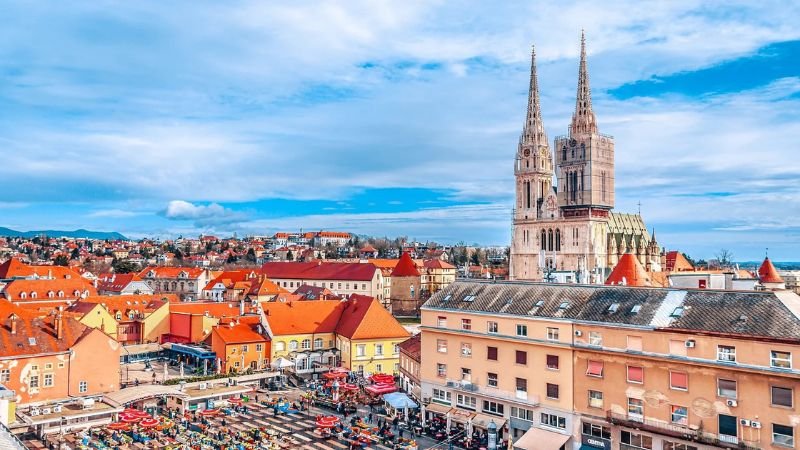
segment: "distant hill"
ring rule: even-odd
[[[80,229],[72,231],[50,230],[26,231],[22,232],[3,227],[0,227],[0,236],[11,237],[22,237],[31,238],[37,236],[44,235],[57,238],[63,237],[72,238],[86,238],[91,239],[128,240],[125,236],[117,232],[109,232],[91,231]]]

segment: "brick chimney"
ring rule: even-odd
[[[63,307],[60,306],[56,315],[55,320],[55,324],[56,336],[59,340],[63,339],[63,318],[62,311]]]
[[[16,334],[17,332],[17,323],[18,317],[16,314],[12,313],[8,318],[9,324],[9,326],[11,334]]]

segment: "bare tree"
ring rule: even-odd
[[[734,256],[732,251],[728,250],[729,249],[721,248],[715,255],[715,256],[721,267],[725,267],[731,265],[733,261]]]

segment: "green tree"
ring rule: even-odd
[[[79,259],[80,255],[79,249],[77,248],[76,248],[72,250],[70,257],[71,260],[75,260]]]
[[[291,261],[294,260],[294,255],[292,251],[290,249],[287,253],[286,258],[287,261]]]
[[[251,262],[255,262],[256,260],[256,256],[253,248],[249,248],[246,255],[246,259]]]
[[[61,266],[68,266],[69,262],[69,261],[66,255],[61,254],[56,257],[54,261],[54,265]]]
[[[135,272],[139,269],[137,265],[131,261],[127,260],[117,260],[115,259],[112,263],[112,268],[115,273],[123,274],[128,273]]]

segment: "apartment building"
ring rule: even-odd
[[[211,273],[206,269],[195,267],[176,267],[152,266],[144,269],[138,274],[156,294],[177,294],[183,301],[196,301],[200,299],[204,288],[212,278]]]
[[[282,288],[292,291],[301,286],[305,285],[328,288],[336,294],[341,296],[348,297],[354,294],[363,295],[375,298],[382,303],[384,298],[384,280],[381,271],[374,265],[370,263],[342,263],[316,261],[312,262],[266,262],[261,269],[261,273]]]
[[[423,403],[429,416],[438,414],[472,428],[493,419],[518,449],[553,450],[557,449],[690,450],[727,448],[764,449],[796,448],[800,370],[795,369],[800,351],[800,297],[789,291],[747,292],[606,286],[589,286],[524,283],[457,282],[432,297],[422,308],[421,377]]]

